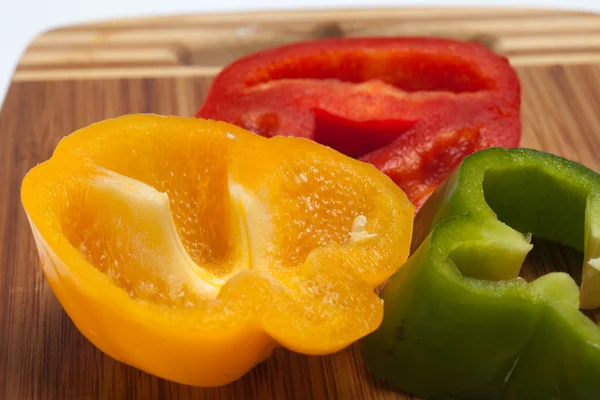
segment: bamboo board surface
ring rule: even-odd
[[[214,15],[195,15],[113,21],[61,28],[44,34],[33,41],[19,64],[0,115],[0,262],[0,399],[163,399],[231,399],[409,399],[414,398],[394,391],[366,371],[355,346],[328,357],[307,357],[280,349],[240,380],[223,388],[201,389],[168,382],[122,364],[101,353],[78,332],[57,301],[44,278],[28,223],[20,202],[20,182],[29,168],[49,157],[61,137],[95,121],[128,113],[146,112],[192,116],[203,100],[212,77],[223,65],[244,54],[275,45],[316,37],[383,35],[432,35],[474,40],[508,56],[520,76],[523,90],[523,138],[520,145],[557,153],[600,172],[600,16],[543,10],[491,9],[398,9]],[[579,280],[582,256],[571,249],[535,240],[535,247],[521,274],[529,280],[553,270],[568,271]],[[600,322],[600,310],[588,315]]]

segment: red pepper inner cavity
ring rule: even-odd
[[[436,92],[469,93],[494,89],[494,81],[483,76],[473,63],[466,61],[455,54],[440,54],[433,51],[424,53],[422,49],[408,52],[392,52],[385,50],[336,49],[335,52],[324,51],[316,54],[291,54],[272,63],[262,63],[256,66],[245,81],[246,88],[286,81],[299,80],[314,81],[315,87],[322,85],[336,91],[335,82],[353,83],[382,82],[388,85],[389,90],[397,89],[403,92],[414,92],[423,91]],[[380,115],[367,116],[364,110],[356,109],[350,115],[334,113],[320,107],[317,100],[315,106],[311,110],[314,115],[314,130],[311,138],[316,141],[352,157],[358,158],[390,144],[414,125],[416,121],[394,117],[382,119]],[[278,123],[274,123],[274,113],[266,113],[270,118],[255,118],[250,121],[237,121],[239,125],[265,136],[273,136],[278,129]],[[353,96],[352,92],[345,86],[346,96]]]
[[[359,121],[347,119],[343,117],[335,115],[321,109],[313,110],[315,118],[315,124],[313,140],[319,143],[332,148],[351,157],[358,158],[373,151],[386,146],[392,142],[414,125],[414,121],[398,120],[381,120]]]

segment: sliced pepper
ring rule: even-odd
[[[271,354],[277,344],[305,354],[325,354],[337,351],[377,328],[382,318],[382,302],[372,290],[388,278],[408,256],[414,208],[394,182],[371,166],[307,140],[295,138],[263,138],[229,124],[198,119],[136,115],[99,122],[76,132],[60,142],[51,159],[31,169],[22,185],[22,200],[31,224],[45,275],[59,301],[81,332],[102,351],[121,361],[167,379],[198,386],[218,386],[234,381]]]
[[[418,214],[415,223],[416,250],[380,293],[385,303],[383,324],[362,342],[362,355],[372,372],[400,389],[427,398],[482,399],[597,399],[600,392],[600,328],[578,310],[579,306],[588,309],[600,306],[600,175],[580,165],[556,156],[528,149],[486,149],[469,156],[435,192]],[[581,295],[574,280],[567,274],[559,272],[549,273],[529,283],[518,277],[522,262],[531,248],[530,234],[573,247],[584,254]]]
[[[517,75],[506,59],[476,43],[430,38],[346,38],[304,42],[262,51],[238,60],[224,69],[214,80],[204,103],[196,116],[230,122],[267,137],[278,135],[306,137],[372,164],[388,175],[405,191],[412,202],[419,208],[438,184],[469,154],[486,147],[518,147],[521,134],[520,111],[520,87]]]

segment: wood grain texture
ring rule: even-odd
[[[174,73],[180,76],[210,76],[235,59],[247,54],[266,48],[302,40],[331,37],[422,35],[447,37],[481,42],[492,49],[509,57],[513,65],[583,64],[600,61],[600,16],[574,12],[543,10],[483,8],[461,9],[407,9],[384,10],[308,11],[301,12],[179,16],[88,24],[58,29],[41,35],[32,42],[17,69],[14,80],[83,79],[106,79],[136,76],[159,77]]]
[[[55,298],[42,273],[32,236],[19,197],[21,179],[30,168],[49,157],[60,139],[74,130],[99,120],[128,113],[146,112],[192,116],[203,99],[215,69],[204,69],[204,75],[186,75],[177,65],[161,75],[135,74],[135,69],[128,66],[113,71],[126,71],[125,75],[75,77],[66,75],[56,78],[14,79],[0,114],[0,179],[3,189],[0,193],[0,399],[234,399],[412,399],[392,390],[367,372],[355,346],[328,357],[306,357],[281,349],[239,381],[223,388],[203,389],[180,385],[160,379],[118,362],[100,352],[78,332]],[[562,155],[600,172],[600,59],[583,56],[581,62],[562,64],[555,60],[548,64],[538,65],[534,62],[517,67],[523,89],[523,147],[532,147]],[[582,256],[573,250],[542,241],[535,241],[535,247],[521,274],[530,280],[552,270],[568,271],[579,280]],[[485,27],[484,20],[521,18],[522,10],[504,10],[487,13],[470,10],[413,10],[406,13],[396,10],[394,15],[426,24],[435,19],[467,17]],[[65,28],[59,31],[65,38],[91,29],[102,31],[147,29],[150,21],[128,20],[84,27]],[[189,27],[196,29],[219,25],[219,19],[198,16],[164,18],[157,21],[156,26],[162,29]],[[314,21],[338,20],[347,23],[361,19],[374,23],[392,18],[384,12],[315,13]],[[295,27],[296,14],[268,14],[253,19]],[[253,20],[246,16],[225,16],[222,25],[250,24]],[[41,43],[52,59],[52,41],[41,36],[31,48]],[[581,14],[566,14],[566,17],[581,16],[598,22],[584,29],[600,32],[600,21]],[[536,18],[558,18],[556,12],[543,11]],[[58,42],[56,55],[71,51]],[[587,314],[600,322],[600,311]],[[103,70],[102,64],[93,68],[99,71]],[[579,33],[584,40],[588,34]]]

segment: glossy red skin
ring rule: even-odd
[[[518,147],[521,135],[519,79],[506,59],[475,43],[429,38],[347,38],[304,42],[258,52],[230,64],[215,78],[205,101],[196,116],[230,122],[264,136],[280,135],[306,137],[372,164],[392,178],[406,193],[416,206],[420,207],[439,183],[469,154],[487,147]]]

